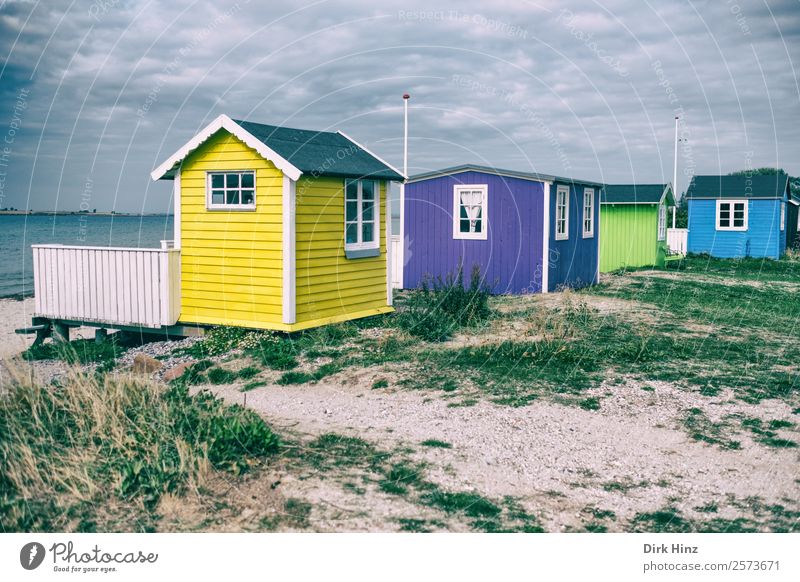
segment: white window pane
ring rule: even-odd
[[[239,188],[239,174],[231,173],[225,174],[226,186],[228,188]]]
[[[211,177],[212,188],[220,188],[224,187],[224,174],[212,174]]]
[[[239,204],[239,190],[226,190],[226,204]]]
[[[252,190],[242,190],[242,204],[249,204],[247,205],[253,204],[254,200],[254,191]]]
[[[346,198],[349,199],[356,200],[358,195],[358,181],[347,181],[346,184]]]
[[[243,173],[241,179],[241,184],[242,188],[246,188],[250,189],[254,188],[254,173]]]
[[[212,190],[212,204],[223,204],[224,202],[224,191],[222,190]]]

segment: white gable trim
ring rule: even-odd
[[[373,157],[406,179],[408,178],[399,170],[379,156],[340,130],[336,132],[357,146],[361,149],[365,151]],[[369,178],[366,175],[365,178]]]
[[[301,171],[223,113],[204,128],[188,142],[163,163],[151,172],[151,179],[156,180],[161,179],[192,152],[199,147],[219,130],[224,129],[253,149],[263,158],[270,161],[287,176],[295,182],[302,173]]]

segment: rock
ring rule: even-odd
[[[150,374],[158,370],[162,367],[162,363],[156,359],[143,353],[137,353],[134,357],[132,367],[133,373]]]
[[[181,377],[187,368],[191,366],[193,362],[185,362],[175,366],[166,371],[163,376],[163,380],[167,382],[175,380]]]

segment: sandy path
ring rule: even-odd
[[[7,299],[0,299],[0,360],[19,354],[34,342],[35,335],[20,335],[15,333],[15,329],[30,326],[34,310],[34,298],[27,298],[23,300]],[[94,337],[94,328],[83,327],[71,330],[71,339]]]
[[[298,386],[270,386],[247,392],[247,405],[261,412],[276,427],[312,433],[336,432],[358,436],[384,446],[388,443],[411,445],[417,458],[429,462],[428,478],[452,490],[473,490],[497,498],[507,495],[521,498],[540,516],[547,530],[556,531],[581,523],[578,514],[588,506],[612,510],[623,520],[640,513],[672,506],[693,517],[703,518],[692,509],[712,501],[720,504],[719,517],[735,518],[743,515],[735,500],[757,497],[768,503],[793,504],[798,498],[797,451],[770,449],[742,437],[743,450],[731,451],[691,440],[675,421],[694,397],[664,384],[647,393],[638,386],[615,388],[619,394],[609,397],[608,411],[593,412],[541,401],[516,409],[484,402],[472,407],[451,407],[435,393],[369,389],[371,382],[364,378],[344,384],[329,383]],[[231,402],[243,403],[243,394],[233,385],[212,388]],[[425,439],[438,439],[453,444],[453,449],[429,449],[418,444]],[[788,416],[792,412],[782,403],[774,402],[773,412]],[[718,402],[718,406],[739,406],[731,402]]]

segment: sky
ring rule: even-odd
[[[725,173],[750,167],[777,166],[800,176],[800,2],[743,0],[609,0],[594,2],[499,0],[479,2],[262,1],[208,2],[109,0],[79,1],[0,1],[0,206],[40,210],[93,209],[126,212],[164,212],[170,208],[171,182],[152,182],[149,173],[221,112],[238,119],[317,130],[342,130],[398,167],[402,166],[402,93],[409,92],[409,174],[465,163],[474,163],[610,183],[660,183],[672,181],[676,114],[680,117],[677,191],[684,191],[692,175]]]

